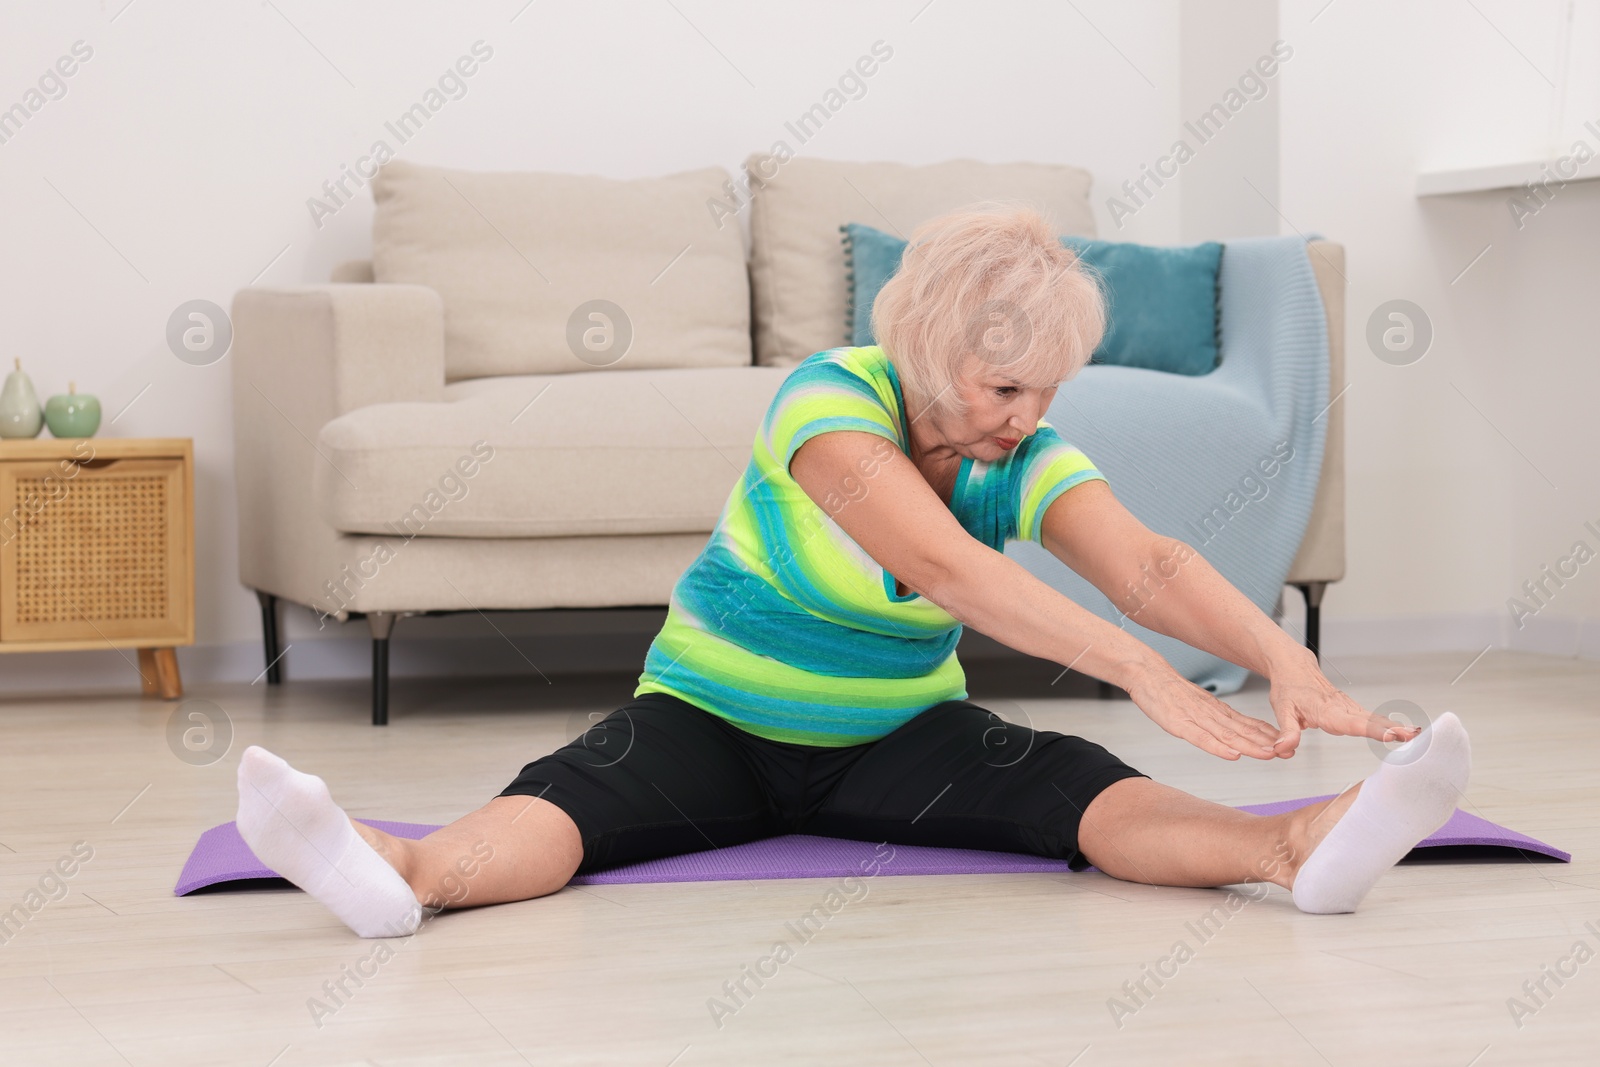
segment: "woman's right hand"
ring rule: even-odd
[[[1277,754],[1273,746],[1279,735],[1278,730],[1264,721],[1239,713],[1207,690],[1191,682],[1168,666],[1141,677],[1127,690],[1135,705],[1165,731],[1221,758],[1235,760],[1244,754],[1261,759],[1273,759]]]

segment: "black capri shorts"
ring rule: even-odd
[[[1147,777],[1088,739],[1016,725],[965,699],[933,705],[877,741],[846,747],[811,746],[766,740],[675,696],[646,692],[605,718],[569,744],[528,764],[500,796],[539,796],[565,811],[580,830],[584,852],[578,873],[664,856],[734,845],[790,832],[901,844],[1017,852],[1066,860],[1073,871],[1092,865],[1078,850],[1078,822],[1091,801],[1106,787],[1124,778]]]

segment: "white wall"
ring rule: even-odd
[[[1600,536],[1583,528],[1585,519],[1600,527],[1600,483],[1593,446],[1598,385],[1593,303],[1600,276],[1600,182],[1569,184],[1518,229],[1503,191],[1418,200],[1413,189],[1418,170],[1553,157],[1568,150],[1585,117],[1600,122],[1595,79],[1600,43],[1593,0],[1576,3],[1570,86],[1563,101],[1558,75],[1564,0],[1390,3],[1354,0],[1284,0],[1279,31],[1296,49],[1283,71],[1281,110],[1283,230],[1320,231],[1347,248],[1347,427],[1349,571],[1325,601],[1328,653],[1427,647],[1465,650],[1462,665],[1487,645],[1600,656],[1593,620],[1600,602],[1600,559],[1587,565],[1522,629],[1513,628],[1506,600],[1581,539],[1600,551]],[[1407,367],[1378,360],[1364,340],[1368,318],[1380,304],[1398,297],[1422,306],[1436,334],[1426,357]],[[1600,152],[1600,136],[1587,132],[1589,147]]]
[[[81,39],[94,54],[12,139],[0,145],[1,355],[20,355],[42,395],[63,391],[69,377],[103,400],[107,436],[193,436],[197,460],[198,646],[178,653],[188,679],[254,677],[259,670],[257,605],[237,581],[227,358],[207,368],[182,364],[164,345],[165,321],[180,303],[199,297],[227,307],[240,286],[320,283],[336,261],[365,255],[372,215],[367,190],[317,227],[305,203],[386,135],[384,123],[408,107],[480,39],[494,54],[408,144],[387,138],[402,159],[468,168],[535,169],[629,177],[721,164],[732,172],[751,150],[766,148],[880,38],[895,50],[859,100],[851,100],[800,152],[826,158],[928,162],[957,157],[1075,163],[1114,185],[1136,170],[1176,124],[1179,62],[1176,2],[986,5],[952,2],[741,4],[729,0],[580,4],[506,0],[491,4],[239,2],[113,1],[7,6],[0,20],[0,108],[21,99],[37,77]],[[396,631],[395,671],[527,668],[481,619],[462,616],[404,621]],[[132,673],[117,652],[0,656],[0,687],[16,690],[70,682],[127,685]],[[309,611],[289,611],[290,674],[363,674],[368,664],[358,622],[347,642],[319,642]],[[579,663],[642,657],[638,617],[586,616],[587,628],[635,633],[550,657]],[[1169,191],[1119,231],[1126,240],[1178,241],[1179,197]],[[575,624],[571,617],[499,617],[496,624],[540,650]],[[424,633],[459,638],[431,653],[402,646]]]
[[[1184,243],[1279,233],[1280,220],[1273,206],[1280,201],[1279,185],[1281,69],[1293,59],[1292,47],[1279,46],[1278,0],[1187,0],[1181,5],[1180,82],[1179,107],[1182,124],[1172,137],[1194,151],[1193,158],[1180,165],[1181,239]],[[1217,106],[1238,108],[1222,123]]]

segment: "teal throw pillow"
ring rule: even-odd
[[[1205,375],[1216,368],[1219,358],[1219,272],[1223,243],[1207,242],[1185,246],[1155,246],[1064,236],[1060,240],[1100,275],[1108,306],[1109,326],[1090,362],[1151,369],[1193,376]],[[879,290],[897,270],[906,241],[857,222],[840,226],[845,247],[848,285],[847,327],[855,346],[876,344],[871,327],[871,308]]]
[[[871,327],[872,304],[881,288],[897,271],[907,241],[859,223],[848,223],[840,227],[845,247],[847,282],[850,295],[846,326],[855,347],[869,346],[876,343]]]

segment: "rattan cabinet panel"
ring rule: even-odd
[[[70,482],[62,481],[56,464],[19,462],[0,464],[0,509],[21,511],[14,533],[0,549],[0,641],[138,638],[181,642],[187,625],[183,563],[188,554],[183,535],[183,461],[167,459],[97,461],[80,469]]]
[[[178,687],[172,648],[193,643],[193,478],[191,441],[177,438],[0,441],[0,652],[86,648],[140,648],[140,672],[149,688],[170,693]],[[159,660],[158,678],[148,667]]]

